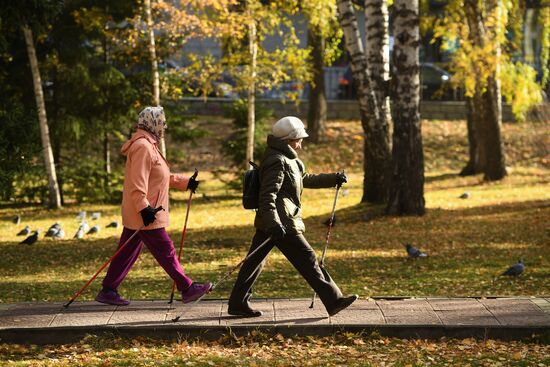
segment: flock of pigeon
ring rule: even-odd
[[[77,214],[76,219],[80,221],[80,225],[73,238],[82,239],[85,234],[90,235],[100,232],[100,225],[95,225],[90,228],[86,220],[87,211],[82,211]],[[519,259],[517,263],[514,264],[501,274],[501,276],[519,276],[525,269],[525,265],[522,259]],[[57,222],[48,229],[44,237],[50,237],[56,240],[65,237],[65,233],[60,224]],[[429,256],[412,245],[408,243],[404,245],[409,258],[424,258]],[[29,236],[19,243],[24,244],[31,245],[37,242],[40,231],[37,229]],[[28,225],[17,234],[19,236],[27,236],[32,231]],[[114,221],[105,226],[108,228],[119,228],[119,221]],[[101,212],[94,212],[90,215],[92,220],[98,220],[101,216]],[[21,221],[21,217],[18,215],[13,218],[13,223],[18,225]],[[336,223],[336,218],[333,218],[332,226]],[[330,219],[323,223],[328,226]]]
[[[500,276],[518,276],[523,273],[525,269],[525,265],[522,259],[519,259],[518,262],[510,266],[507,270],[500,274]],[[404,244],[409,258],[423,258],[428,257],[428,255],[410,244]]]
[[[101,227],[97,224],[90,227],[86,221],[87,211],[82,211],[77,214],[76,218],[81,223],[73,238],[81,239],[86,235],[92,235],[97,233],[100,231]],[[19,243],[22,244],[32,245],[38,241],[41,231],[38,229],[34,231],[33,230],[30,236],[31,229],[28,225],[16,234],[19,236],[29,236]],[[50,237],[55,240],[61,239],[65,237],[65,232],[59,222],[55,222],[46,232],[45,237]],[[101,218],[101,212],[94,212],[90,214],[92,220],[97,220]],[[105,226],[108,228],[119,228],[119,221],[114,221]],[[12,220],[13,223],[17,225],[21,223],[21,216],[17,215]]]

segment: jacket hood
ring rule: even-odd
[[[274,135],[270,134],[267,138],[267,143],[268,147],[276,150],[281,152],[287,157],[291,159],[294,159],[298,158],[297,152],[288,145],[286,141],[276,137]]]
[[[128,141],[124,143],[121,149],[121,153],[126,157],[129,151],[129,150],[133,143],[142,138],[147,139],[151,144],[156,145],[157,143],[156,139],[149,133],[144,130],[140,129],[137,129],[137,130]]]

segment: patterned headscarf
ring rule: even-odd
[[[162,139],[164,131],[166,127],[166,119],[164,113],[163,107],[145,107],[139,114],[138,119],[137,128],[145,130],[149,132],[154,135],[158,139]]]

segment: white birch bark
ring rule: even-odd
[[[249,161],[253,161],[254,157],[254,144],[255,122],[255,89],[257,54],[257,50],[258,48],[256,36],[256,26],[253,15],[254,14],[250,14],[249,22],[249,47],[250,65],[247,94],[248,107],[247,122],[247,136],[246,157],[245,168],[250,168]]]
[[[378,123],[384,126],[391,128],[391,116],[390,103],[388,89],[388,84],[390,76],[390,70],[389,33],[389,18],[387,0],[365,0],[365,26],[367,67],[372,78],[373,86],[381,113],[379,118],[385,120]]]
[[[151,8],[151,0],[145,0],[144,3],[145,8],[147,29],[148,41],[148,46],[151,65],[152,77],[153,101],[153,106],[160,106],[160,81],[158,67],[158,63],[156,55],[156,51],[154,31],[152,15]],[[160,142],[160,149],[162,154],[166,157],[166,152],[165,141],[163,137]]]
[[[392,97],[392,110],[394,126],[392,157],[392,173],[390,193],[390,198],[387,208],[388,213],[394,215],[423,215],[425,211],[424,188],[424,168],[420,113],[419,115],[420,93],[420,79],[419,46],[420,42],[419,25],[419,8],[418,0],[394,0],[394,11],[393,32],[394,36],[393,63],[394,93]]]
[[[338,20],[344,32],[346,48],[351,58],[351,67],[354,80],[357,85],[357,91],[363,129],[365,134],[364,147],[364,159],[363,202],[382,203],[387,200],[388,190],[388,184],[391,155],[389,144],[388,126],[387,120],[381,117],[383,113],[380,106],[383,102],[377,98],[377,89],[372,77],[361,37],[359,31],[353,5],[351,0],[337,0]]]
[[[28,55],[33,79],[34,91],[37,107],[38,115],[44,158],[45,167],[48,175],[49,197],[49,206],[53,208],[61,208],[61,198],[59,188],[50,140],[49,131],[42,87],[41,77],[39,68],[31,29],[26,25],[22,27]]]

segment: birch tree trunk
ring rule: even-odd
[[[110,193],[110,178],[111,174],[110,153],[110,143],[109,134],[106,130],[104,133],[103,142],[104,164],[105,179],[104,182],[104,189],[106,193]]]
[[[326,125],[327,105],[325,91],[324,59],[325,45],[325,39],[320,33],[314,29],[308,29],[308,45],[312,48],[313,82],[310,86],[310,90],[308,110],[308,126],[309,140],[314,143],[318,143],[323,140],[326,133]]]
[[[348,0],[337,0],[338,20],[344,32],[346,48],[351,58],[351,68],[354,79],[358,86],[357,93],[363,130],[365,134],[364,147],[364,174],[362,202],[382,203],[387,200],[388,194],[389,171],[391,159],[388,131],[388,125],[383,123],[387,120],[379,118],[383,113],[380,108],[380,104],[374,91],[374,86],[367,63],[363,45],[358,28],[352,1]]]
[[[393,53],[394,83],[392,110],[394,125],[392,159],[392,171],[390,197],[387,208],[387,213],[393,215],[423,215],[425,211],[424,188],[424,169],[420,114],[419,113],[420,96],[419,29],[419,13],[418,0],[394,0],[394,37],[395,41]]]
[[[40,73],[31,29],[26,25],[22,27],[28,55],[33,79],[34,91],[37,107],[38,115],[45,166],[48,176],[49,198],[49,206],[52,208],[61,208],[61,200],[59,187],[56,172],[50,139],[43,93]]]
[[[148,39],[148,46],[151,65],[152,79],[153,85],[153,106],[160,106],[160,84],[158,67],[158,63],[156,55],[156,51],[154,31],[152,15],[151,8],[151,0],[145,0],[144,3],[145,8],[147,29]],[[163,137],[160,141],[160,150],[164,157],[166,157],[165,139]]]
[[[105,178],[104,176],[104,191],[110,194],[111,163],[111,157],[110,150],[111,148],[108,129],[104,129],[103,145],[104,167]],[[108,40],[106,35],[104,35],[103,40],[104,58],[104,62],[106,65],[110,65],[109,54],[109,47]],[[106,120],[107,125],[110,126],[110,115],[111,114],[107,113]],[[106,5],[105,13],[108,13],[108,5]]]
[[[374,91],[381,112],[379,118],[376,124],[382,126],[388,126],[388,141],[390,136],[389,131],[391,128],[391,114],[388,85],[389,85],[390,73],[389,30],[389,18],[387,0],[365,0],[365,23],[366,45],[367,66],[372,77]]]
[[[257,51],[256,26],[253,15],[253,12],[250,17],[249,30],[249,39],[250,73],[248,83],[247,97],[248,101],[247,128],[246,160],[245,165],[247,170],[250,166],[249,161],[253,161],[254,157],[254,144],[255,122],[255,87],[256,73]]]

